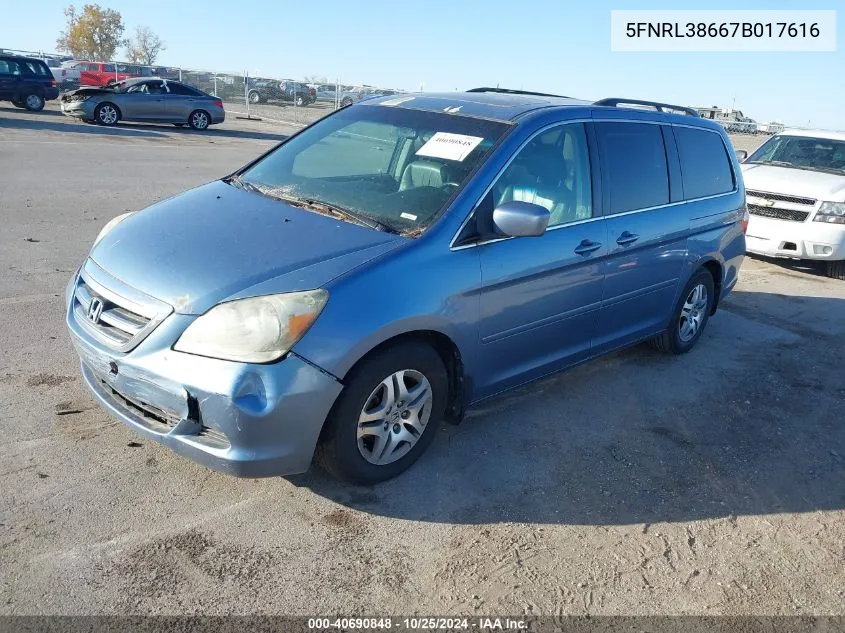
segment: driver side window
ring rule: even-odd
[[[518,153],[493,186],[483,204],[489,211],[505,202],[520,201],[536,204],[546,208],[550,214],[549,227],[559,226],[593,217],[589,156],[586,134],[583,123],[573,123],[553,128],[534,137]]]

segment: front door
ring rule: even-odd
[[[23,70],[18,62],[12,59],[0,59],[0,100],[9,100],[17,98],[19,89],[22,83],[22,76]]]
[[[479,246],[482,283],[480,302],[480,364],[485,373],[475,386],[478,397],[485,397],[556,370],[588,357],[602,294],[602,261],[607,249],[606,224],[593,200],[594,193],[590,170],[590,154],[585,123],[571,123],[555,127],[537,135],[524,146],[497,180],[475,213],[492,213],[493,206],[517,199],[545,206],[550,212],[550,226],[542,237],[516,238],[490,241]]]

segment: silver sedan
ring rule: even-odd
[[[212,124],[222,123],[226,117],[222,101],[218,98],[181,83],[159,78],[137,78],[123,81],[111,87],[85,87],[65,93],[60,101],[63,114],[109,126],[114,125],[121,120],[128,121],[172,123],[179,126],[186,125],[202,131]]]

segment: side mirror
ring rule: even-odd
[[[542,236],[546,231],[550,218],[550,212],[542,206],[531,203],[519,201],[512,201],[501,204],[493,210],[493,223],[498,232],[510,237],[519,237]]]
[[[744,150],[736,150],[735,152],[739,162],[742,162],[746,160],[748,156],[748,152]]]

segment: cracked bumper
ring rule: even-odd
[[[73,311],[69,308],[65,315],[74,346],[80,359],[83,378],[98,402],[113,416],[146,437],[164,444],[179,454],[220,472],[241,477],[261,477],[301,473],[309,468],[322,426],[342,386],[336,379],[293,354],[275,364],[259,365],[229,362],[176,352],[169,348],[195,317],[172,314],[132,351],[121,353],[107,349],[77,324]]]

